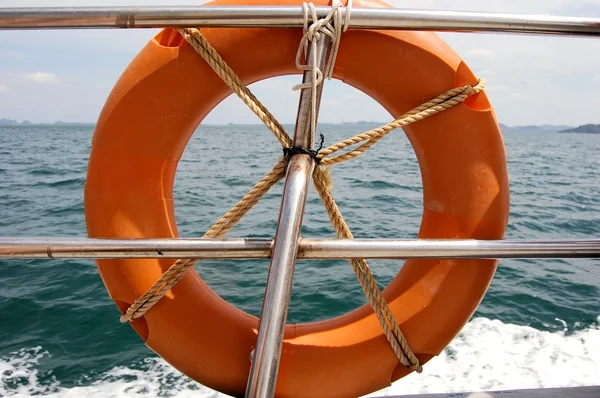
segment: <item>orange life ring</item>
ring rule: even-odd
[[[188,140],[201,121],[231,91],[175,31],[167,28],[150,41],[123,73],[105,104],[94,133],[85,191],[85,215],[90,238],[153,238],[177,236],[172,193],[176,167]],[[411,125],[405,129],[418,158],[423,182],[423,218],[418,237],[501,239],[508,220],[509,194],[504,145],[495,116],[484,92],[451,109]],[[179,370],[208,387],[233,395],[244,395],[250,367],[249,355],[256,343],[258,320],[222,300],[206,285],[193,269],[144,317],[131,323],[149,347]],[[396,359],[371,308],[367,306],[328,321],[287,326],[276,392],[277,396],[357,396],[381,389],[410,372]],[[453,87],[476,83],[475,77],[459,56],[433,33],[424,32],[348,30],[343,36],[333,76],[371,96],[396,117]],[[408,341],[422,363],[439,354],[470,318],[484,295],[496,269],[496,260],[408,260],[383,293]],[[301,34],[301,29],[201,29],[207,38],[247,85],[271,77],[298,73],[294,61]],[[112,299],[123,312],[158,279],[174,260],[97,260],[100,274]],[[212,5],[258,5],[260,0],[222,0]],[[355,7],[387,7],[377,0],[354,0]],[[298,5],[300,0],[276,0],[269,4]]]

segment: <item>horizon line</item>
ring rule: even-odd
[[[40,125],[46,126],[51,125],[96,125],[98,122],[66,122],[58,120],[53,122],[31,122],[27,120],[18,121],[14,119],[0,118],[0,126],[17,126]],[[600,123],[592,123],[588,122],[575,125],[573,124],[551,124],[547,123],[541,124],[531,124],[509,125],[505,123],[498,122],[499,125],[505,126],[510,128],[519,127],[550,126],[571,127],[577,127],[592,124],[600,124]],[[362,121],[342,122],[320,122],[317,124],[329,124],[333,125],[352,124],[378,124],[382,125],[390,122],[388,121],[383,122],[381,121],[368,121],[360,120]],[[201,123],[198,127],[203,126],[226,126],[230,125],[253,126],[259,126],[264,124],[259,122],[255,123],[237,123],[230,122],[226,123]],[[294,122],[282,122],[283,125],[294,125]],[[12,124],[2,124],[1,121],[8,121]]]

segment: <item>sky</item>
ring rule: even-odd
[[[117,30],[0,31],[0,117],[35,122],[53,122],[58,120],[76,122],[95,122],[110,91],[123,70],[148,40],[159,31],[154,29]],[[453,47],[477,75],[487,79],[487,92],[500,122],[510,125],[551,124],[575,125],[600,122],[600,39],[547,36],[529,36],[510,34],[485,34],[441,33],[441,37]],[[455,0],[451,2],[438,0],[390,0],[389,4],[395,7],[418,9],[436,9],[600,17],[600,0]],[[319,121],[334,123],[367,120],[385,122],[391,117],[381,106],[361,92],[338,81],[326,81]],[[294,123],[299,95],[290,89],[301,77],[289,76],[256,83],[250,87],[282,123]],[[153,5],[195,5],[203,3],[196,0],[0,0],[0,7]],[[235,96],[231,96],[211,112],[204,122],[212,124],[241,123],[259,123],[258,119]]]

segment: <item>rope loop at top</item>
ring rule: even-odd
[[[303,35],[299,45],[296,57],[296,66],[299,70],[311,72],[311,80],[292,87],[294,91],[306,89],[311,89],[310,108],[310,122],[311,134],[316,135],[317,113],[317,88],[323,81],[324,77],[331,80],[340,44],[342,33],[346,31],[349,25],[352,4],[352,0],[349,0],[346,9],[345,18],[342,19],[341,11],[343,7],[342,3],[338,0],[334,0],[331,9],[324,18],[318,19],[315,7],[313,3],[303,3],[302,7],[304,16],[303,23]],[[324,35],[330,37],[332,42],[328,54],[324,72],[318,67],[316,54],[317,52],[317,44]],[[308,59],[308,46],[311,45],[311,53],[314,55]],[[309,25],[309,18],[313,20]],[[304,62],[302,62],[302,55],[304,55]]]

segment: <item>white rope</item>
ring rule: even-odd
[[[344,23],[343,32],[346,32],[349,27],[350,23],[350,19],[352,10],[352,0],[348,0],[346,7],[346,12],[344,20]]]
[[[311,119],[310,124],[312,137],[316,135],[317,95],[317,87],[323,82],[323,78],[331,79],[340,45],[342,32],[345,32],[349,27],[352,3],[352,0],[348,0],[345,17],[342,19],[341,10],[343,6],[339,0],[334,0],[331,10],[324,18],[318,20],[315,7],[313,3],[303,3],[302,7],[304,16],[303,21],[303,36],[300,43],[296,57],[296,67],[301,70],[311,72],[311,81],[293,86],[294,91],[305,89],[311,89],[311,107],[310,105]],[[318,43],[323,34],[329,36],[332,41],[325,69],[325,74],[318,68],[316,53]],[[309,44],[311,47],[311,52],[313,55],[310,60],[307,57]],[[301,59],[303,54],[306,63],[302,63]],[[309,16],[313,20],[309,27]]]
[[[352,9],[352,0],[348,0],[345,17],[342,22],[341,13],[342,4],[339,0],[335,0],[332,7],[337,7],[333,15],[335,31],[335,36],[332,40],[331,51],[328,61],[325,75],[328,79],[332,78],[336,59],[341,41],[342,33],[347,31],[350,21],[350,17]]]

